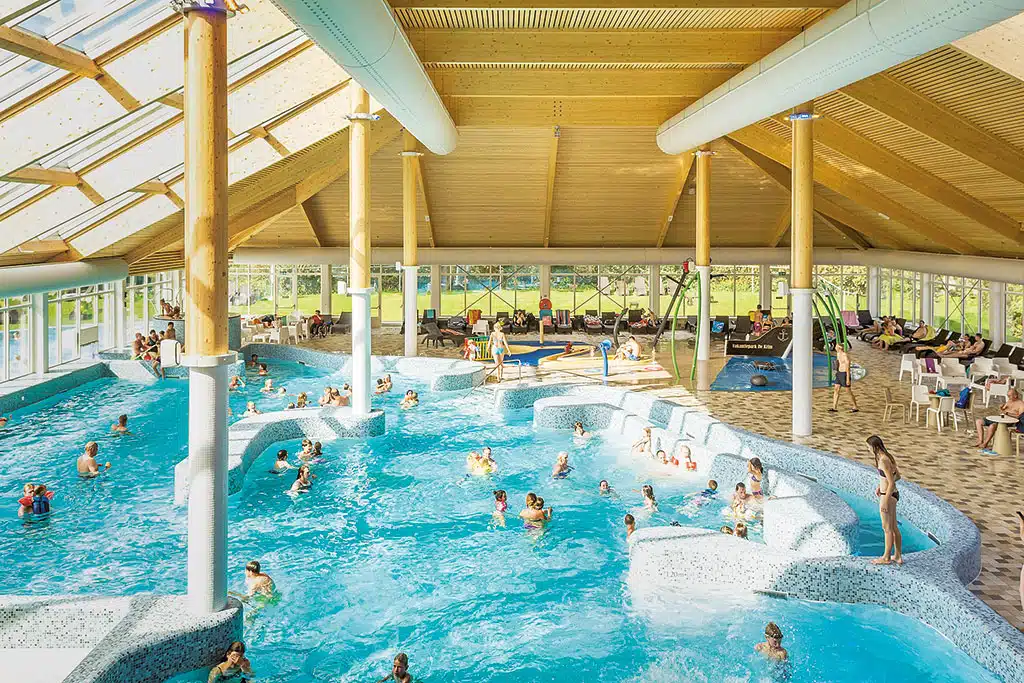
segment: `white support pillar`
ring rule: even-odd
[[[31,321],[32,361],[32,369],[35,374],[40,375],[47,374],[49,367],[49,339],[48,335],[49,317],[48,294],[44,292],[31,295],[32,316]]]
[[[991,348],[998,349],[1005,341],[1006,313],[1006,286],[1004,282],[990,281],[989,310],[989,337],[992,341]]]
[[[798,107],[790,118],[792,126],[791,201],[791,292],[793,311],[792,374],[792,434],[798,437],[812,435],[813,367],[813,319],[812,315],[813,279],[813,226],[814,218],[813,119],[811,104]]]
[[[648,307],[655,316],[660,316],[660,296],[661,284],[660,265],[649,265],[648,302]]]
[[[371,288],[370,263],[370,149],[369,144],[370,128],[369,97],[366,91],[358,87],[350,87],[351,99],[349,158],[349,219],[350,271],[349,293],[352,297],[352,408],[355,415],[369,414],[371,407],[371,323],[370,300]]]
[[[114,348],[120,348],[130,344],[126,337],[126,326],[125,285],[124,280],[119,280],[114,283],[113,299],[113,303],[110,309],[113,319]]]
[[[762,263],[759,267],[759,302],[763,311],[771,311],[773,300],[772,281],[771,266]]]
[[[879,317],[881,299],[880,294],[880,269],[876,266],[868,266],[868,273],[867,291],[868,301],[868,309],[872,317]]]
[[[417,355],[418,345],[418,308],[417,304],[418,284],[418,266],[404,266],[402,270],[403,274],[403,304],[404,326],[404,356],[413,357]]]
[[[710,311],[711,307],[710,284],[711,265],[699,265],[695,267],[700,279],[700,287],[702,294],[699,304],[698,316],[699,334],[699,341],[697,349],[697,361],[708,361],[710,357]]]
[[[187,599],[190,610],[201,615],[221,610],[227,606],[228,442],[228,375],[237,355],[228,349],[228,240],[227,11],[223,4],[201,6],[185,3],[184,130],[185,187],[184,240],[186,293],[185,312],[186,320],[183,365],[189,368],[188,450],[189,484],[187,535]]]
[[[707,361],[710,357],[710,303],[711,299],[710,282],[711,265],[710,254],[710,163],[713,152],[707,149],[696,151],[696,212],[695,261],[700,283],[700,298],[698,316],[699,339],[696,351],[698,361]]]
[[[298,279],[297,275],[298,271],[298,266],[297,264],[292,267],[292,311],[298,311]]]
[[[550,278],[551,270],[550,265],[539,265],[539,280],[540,298],[550,298]]]
[[[440,317],[441,301],[441,288],[440,265],[435,264],[430,266],[430,307],[435,311],[437,316]]]
[[[332,315],[332,301],[333,285],[331,271],[331,266],[328,264],[321,265],[320,289],[320,310],[322,315]]]
[[[921,284],[921,291],[920,295],[921,299],[921,318],[929,325],[934,325],[934,281],[932,273],[922,273]]]
[[[273,307],[273,314],[276,319],[278,310],[278,293],[279,293],[277,268],[276,264],[271,264],[270,268],[271,288],[271,292]]]

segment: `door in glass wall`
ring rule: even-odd
[[[60,327],[60,363],[68,362],[79,358],[79,330],[78,326],[79,314],[77,299],[61,300],[59,321]]]
[[[27,375],[31,372],[31,355],[32,351],[31,328],[31,308],[27,307],[8,308],[7,317],[6,331],[9,336],[8,347],[8,357],[6,365],[8,371],[7,380]]]

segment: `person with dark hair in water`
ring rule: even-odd
[[[245,676],[254,676],[250,662],[245,656],[245,645],[240,641],[234,641],[229,647],[224,656],[224,661],[212,668],[208,676],[207,683],[216,683],[220,681],[225,681],[239,679],[243,683],[248,680]]]
[[[757,643],[754,650],[769,658],[778,661],[786,661],[788,658],[788,653],[786,649],[781,646],[783,635],[780,628],[773,622],[769,622],[764,629],[765,641]]]

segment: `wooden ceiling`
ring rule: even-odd
[[[444,158],[427,153],[420,159],[419,227],[420,245],[508,247],[676,247],[694,243],[693,157],[664,155],[654,143],[657,125],[843,4],[846,0],[588,0],[586,10],[573,0],[391,0],[394,12],[460,130],[457,150]],[[1024,19],[1023,15],[816,100],[816,245],[1024,257]],[[348,234],[347,131],[342,129],[232,185],[231,244],[259,246],[345,246]],[[735,247],[784,246],[789,243],[789,126],[781,116],[767,119],[712,143],[712,245]],[[371,219],[373,243],[384,247],[401,245],[401,128],[390,116],[373,126]],[[137,268],[181,254],[181,211],[177,212],[90,256],[125,256]],[[20,260],[44,260],[54,253],[41,244],[38,257],[19,255]]]

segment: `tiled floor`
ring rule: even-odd
[[[897,383],[899,354],[876,351],[856,341],[850,356],[869,371],[864,380],[854,385],[861,412],[852,415],[843,401],[840,413],[829,413],[831,389],[814,390],[814,435],[800,442],[870,464],[872,459],[863,440],[872,433],[880,435],[899,462],[904,478],[924,486],[958,507],[973,520],[982,533],[983,570],[970,589],[1017,628],[1024,628],[1018,584],[1024,549],[1018,536],[1014,510],[1024,507],[1020,492],[1024,470],[1017,458],[984,455],[972,447],[975,439],[973,425],[960,425],[960,432],[945,428],[941,434],[921,423],[902,424],[898,417],[886,424],[882,422],[885,387],[890,387],[896,401],[909,401],[909,379]],[[702,404],[718,418],[778,439],[790,440],[791,396],[789,392],[698,392],[674,382],[667,350],[659,349],[655,356],[669,371],[645,370],[651,363],[613,365],[610,382],[630,385],[685,404]],[[528,368],[523,373],[539,381],[601,381],[599,376],[543,368]],[[404,347],[402,337],[389,329],[374,336],[373,352],[382,355],[399,355]],[[350,336],[340,335],[308,343],[313,347],[348,352],[351,344]],[[457,350],[421,347],[422,355],[453,357]],[[679,359],[680,368],[689,368],[689,351],[682,351],[688,357]],[[711,363],[721,366],[721,347],[712,351],[719,358]],[[978,409],[977,414],[997,412],[995,404],[990,410]],[[580,334],[573,341],[586,342],[588,338]]]

